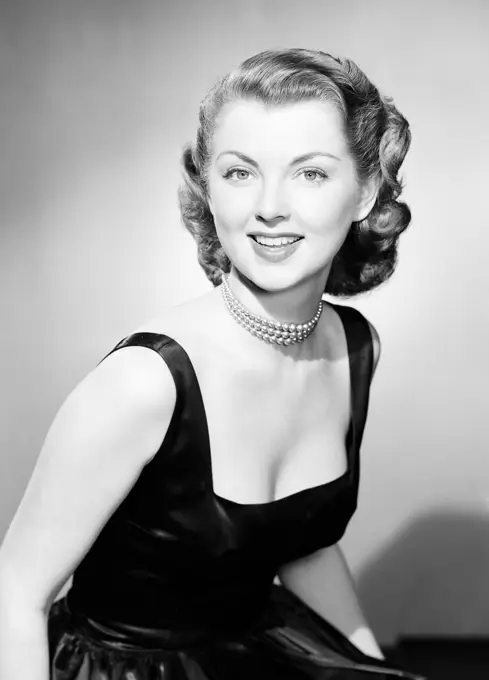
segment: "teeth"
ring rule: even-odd
[[[300,237],[266,237],[257,235],[253,237],[258,243],[263,245],[272,246],[280,246],[298,241]]]

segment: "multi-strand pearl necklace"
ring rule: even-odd
[[[290,323],[282,323],[267,319],[249,312],[234,296],[231,291],[228,282],[228,278],[223,273],[221,290],[224,300],[228,309],[234,318],[252,334],[261,339],[268,342],[284,345],[288,345],[304,341],[314,330],[319,320],[323,307],[323,301],[320,300],[316,314],[308,321],[300,324]]]

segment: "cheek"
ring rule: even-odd
[[[352,219],[354,204],[351,196],[342,192],[324,191],[309,192],[307,196],[302,195],[296,197],[294,208],[297,216],[300,221],[312,231],[316,232],[320,235],[326,237],[332,234],[341,234],[350,227]]]
[[[253,216],[253,199],[242,190],[231,192],[224,187],[222,190],[214,192],[212,200],[214,219],[217,231],[221,230],[227,232],[238,230],[248,223],[251,214]]]

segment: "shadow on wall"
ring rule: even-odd
[[[387,644],[395,644],[398,638],[413,636],[489,636],[489,507],[487,515],[448,508],[439,508],[412,521],[361,571],[357,580],[358,594],[368,620],[379,639]],[[480,589],[484,582],[488,586]]]

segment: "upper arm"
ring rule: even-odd
[[[45,611],[86,553],[110,517],[135,483],[143,467],[158,450],[164,438],[175,406],[176,387],[168,367],[157,353],[142,347],[124,347],[109,355],[76,386],[59,409],[49,429],[23,497],[0,549],[0,580],[1,594]]]
[[[377,367],[381,352],[381,344],[380,337],[375,327],[371,322],[367,321],[369,326],[372,337],[373,349],[374,357],[373,362],[372,379],[374,375]]]

